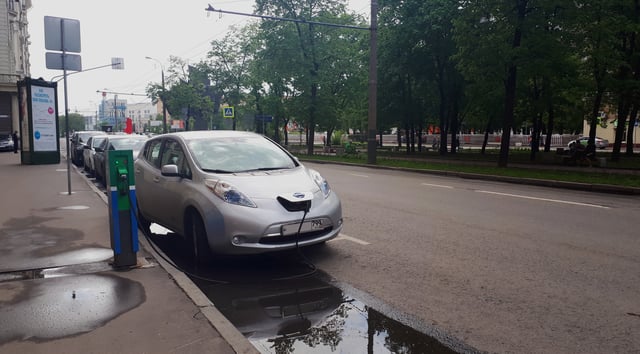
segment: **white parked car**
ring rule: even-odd
[[[597,137],[596,136],[595,141],[596,148],[600,149],[604,149],[608,147],[609,143],[608,140]],[[567,146],[571,149],[572,144],[576,142],[576,141],[580,143],[585,146],[587,146],[589,137],[587,136],[585,137],[581,137],[575,140],[570,141]]]

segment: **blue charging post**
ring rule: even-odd
[[[114,252],[114,258],[113,267],[117,268],[133,266],[137,264],[137,258],[136,254],[139,248],[137,224],[134,213],[137,209],[136,202],[135,187],[135,183],[133,171],[133,154],[131,150],[113,150],[108,151],[107,176],[107,184],[109,187],[109,207],[111,246]]]

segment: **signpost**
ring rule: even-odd
[[[46,67],[49,69],[63,70],[64,86],[65,118],[65,129],[67,161],[68,194],[71,195],[70,172],[71,167],[70,162],[69,130],[68,107],[67,70],[82,71],[80,56],[67,54],[67,52],[80,53],[81,49],[80,32],[80,24],[78,20],[46,16],[44,17],[45,30],[45,49],[62,53],[46,53]]]

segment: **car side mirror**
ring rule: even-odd
[[[161,167],[161,173],[163,176],[170,177],[179,177],[180,175],[179,176],[178,166],[174,164],[168,164]]]

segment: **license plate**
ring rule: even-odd
[[[304,222],[301,227],[299,223],[283,225],[281,232],[283,236],[297,234],[299,228],[301,233],[322,229],[325,228],[323,219],[315,219],[309,220]]]

